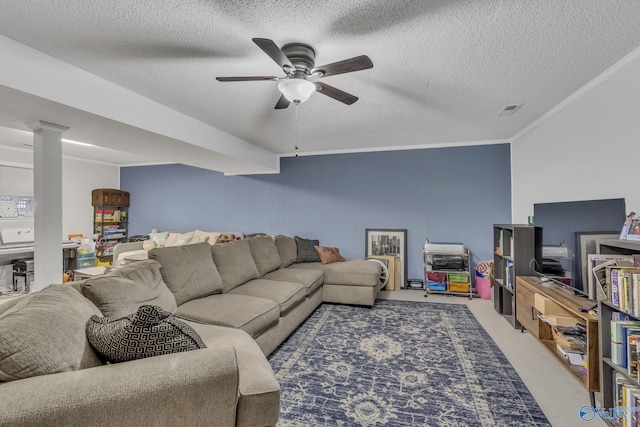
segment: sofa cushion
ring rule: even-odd
[[[197,229],[194,232],[194,239],[197,238],[203,242],[206,242],[210,244],[210,245],[214,245],[222,233],[218,232],[208,232]]]
[[[169,232],[157,232],[153,233],[153,232],[149,234],[150,239],[149,240],[153,241],[158,248],[164,247],[165,244],[169,236]]]
[[[210,246],[211,254],[222,279],[223,289],[225,293],[238,286],[248,281],[259,277],[259,273],[251,252],[248,241],[245,239],[219,245]]]
[[[338,248],[332,247],[318,246],[314,246],[315,249],[319,256],[321,264],[327,264],[335,262],[342,262],[346,260],[340,255]]]
[[[254,260],[258,271],[259,277],[261,277],[270,272],[275,270],[280,267],[281,261],[278,251],[273,238],[269,236],[259,236],[247,239]]]
[[[243,295],[227,294],[218,294],[192,300],[178,307],[176,315],[183,319],[196,322],[240,329],[246,332],[253,338],[257,337],[263,332],[279,322],[279,307],[273,300]]]
[[[320,259],[314,247],[319,245],[319,240],[314,240],[306,239],[296,236],[294,236],[295,241],[297,246],[297,256],[296,261],[297,263],[314,262],[320,262]]]
[[[102,365],[98,356],[88,342],[84,327],[91,316],[101,314],[99,310],[76,290],[67,285],[52,285],[39,292],[22,297],[12,307],[0,314],[0,381],[8,381],[55,373],[71,371]]]
[[[305,289],[303,285],[296,283],[284,282],[261,279],[254,279],[230,291],[229,294],[245,295],[269,299],[277,303],[280,311],[280,316],[282,316],[305,299],[306,295]]]
[[[143,305],[134,313],[124,317],[118,318],[101,317],[96,315],[92,316],[87,324],[87,335],[90,343],[97,352],[106,360],[112,363],[124,362],[149,357],[206,348],[200,336],[188,325],[160,307],[151,305]]]
[[[170,232],[165,243],[164,242],[164,247],[169,247],[180,246],[184,245],[189,244],[194,237],[194,232],[188,233],[180,233]]]
[[[282,235],[275,236],[274,242],[277,248],[279,256],[281,260],[280,268],[284,268],[296,262],[297,256],[297,247],[295,239],[291,237]]]
[[[380,286],[379,278],[381,270],[381,263],[366,260],[347,260],[349,261],[327,264],[323,264],[319,262],[311,263],[293,264],[290,268],[321,270],[324,274],[324,284],[359,286],[371,286],[369,287]]]
[[[149,251],[149,258],[158,261],[161,265],[160,272],[165,283],[173,293],[178,306],[190,300],[222,292],[222,280],[211,256],[210,246],[207,242],[197,244],[163,248],[156,248]]]
[[[284,268],[269,273],[262,277],[262,279],[296,283],[300,284],[304,286],[306,295],[309,295],[323,284],[323,272],[319,270],[307,269]]]
[[[83,295],[96,305],[105,317],[121,317],[133,313],[141,306],[146,304],[160,306],[166,311],[174,313],[177,307],[176,299],[163,280],[160,271],[160,264],[152,260],[145,260],[126,265],[107,274],[93,277],[85,280],[82,284],[81,290]]]

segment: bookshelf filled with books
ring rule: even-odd
[[[619,408],[617,414],[622,422],[623,414],[630,417],[638,415],[626,410],[629,408],[640,407],[640,377],[638,373],[638,351],[640,347],[640,321],[609,301],[601,301],[599,305],[600,323],[599,333],[600,337],[602,401],[603,408]],[[615,420],[604,420],[610,425],[619,426],[623,424]]]
[[[602,400],[603,408],[618,408],[615,413],[619,420],[604,420],[610,425],[640,425],[640,414],[629,408],[640,408],[640,374],[639,370],[640,338],[640,242],[611,239],[597,239],[597,249],[599,254],[612,254],[628,257],[626,266],[612,264],[606,267],[604,291],[606,297],[599,304],[600,328],[599,327],[602,382]]]
[[[494,307],[497,312],[505,317],[514,328],[519,328],[520,324],[516,318],[516,277],[524,275],[532,275],[534,271],[540,271],[542,259],[542,228],[521,224],[495,224],[493,228],[494,258],[494,276],[493,281]]]

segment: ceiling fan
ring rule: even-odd
[[[319,78],[372,68],[373,64],[368,56],[364,55],[321,66],[315,67],[315,51],[311,46],[300,43],[291,43],[284,46],[280,49],[271,39],[253,38],[254,42],[281,67],[286,75],[284,77],[268,76],[228,77],[215,77],[221,82],[256,81],[279,81],[278,87],[282,94],[274,109],[283,109],[288,107],[291,102],[298,104],[306,101],[316,91],[346,104],[350,105],[357,101],[358,97],[321,82],[308,80],[308,78]]]

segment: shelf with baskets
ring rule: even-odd
[[[94,208],[94,216],[93,220],[96,245],[96,258],[101,262],[108,262],[112,261],[113,253],[113,249],[118,243],[127,241],[128,235],[128,221],[129,193],[125,191],[113,189],[96,189],[92,191],[92,204]]]
[[[426,243],[423,252],[423,259],[425,291],[425,296],[432,294],[467,295],[471,300],[475,294],[475,289],[473,283],[473,278],[470,268],[470,252],[467,248],[460,244],[454,244]]]

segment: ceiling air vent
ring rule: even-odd
[[[511,104],[513,105],[508,105],[503,108],[497,115],[499,116],[510,115],[520,108],[523,104]]]

